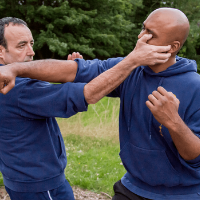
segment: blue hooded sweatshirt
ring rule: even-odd
[[[51,84],[46,82],[25,78],[17,77],[15,87],[6,95],[0,94],[0,170],[2,173],[5,186],[14,191],[21,192],[41,192],[57,188],[64,183],[65,179],[64,169],[66,168],[67,161],[64,142],[55,117],[60,117],[67,118],[79,112],[87,110],[87,105],[83,93],[84,83],[79,83]]]
[[[172,92],[180,101],[179,109],[178,111],[180,116],[193,133],[200,137],[200,76],[196,73],[197,67],[196,62],[194,61],[179,57],[176,57],[176,63],[168,68],[164,71],[157,73],[153,72],[148,66],[141,66],[135,69],[123,83],[108,96],[120,97],[119,133],[120,141],[120,157],[127,172],[121,180],[123,185],[131,191],[141,196],[152,199],[189,199],[194,199],[199,198],[200,188],[200,156],[193,160],[187,161],[181,157],[174,144],[168,130],[156,120],[148,108],[145,103],[148,99],[148,95],[150,94],[160,86],[164,87],[168,91]],[[98,60],[88,61],[77,59],[78,70],[75,82],[88,82],[99,74],[112,67],[124,58],[114,58],[103,61]]]

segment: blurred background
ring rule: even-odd
[[[34,59],[44,59],[48,58],[61,59],[67,59],[67,55],[73,52],[80,52],[85,59],[105,59],[112,57],[125,56],[132,51],[137,41],[137,37],[141,30],[143,22],[150,13],[157,8],[162,7],[169,7],[178,8],[186,14],[190,22],[191,27],[189,37],[179,53],[179,56],[185,57],[196,60],[198,64],[198,72],[200,72],[200,0],[0,0],[0,18],[10,16],[19,18],[26,21],[33,35],[35,41],[34,48],[36,54]],[[80,113],[68,119],[63,119],[57,118],[64,140],[68,159],[68,164],[65,170],[66,177],[72,186],[76,186],[94,191],[99,193],[104,192],[111,196],[113,195],[113,184],[117,181],[124,175],[125,171],[118,154],[120,150],[119,145],[118,132],[119,100],[105,97],[95,105],[89,105],[87,112]],[[4,184],[0,173],[0,184]]]
[[[110,57],[126,56],[134,47],[143,22],[149,14],[151,12],[157,8],[162,7],[169,7],[178,8],[186,14],[190,22],[191,26],[190,34],[184,46],[180,52],[179,55],[183,57],[187,57],[191,59],[195,59],[200,64],[200,0],[0,0],[0,18],[11,16],[20,18],[26,21],[33,34],[35,41],[34,49],[36,53],[35,59],[55,58],[56,59],[66,59],[67,54],[74,52],[79,52],[83,55],[85,59],[92,59],[96,58],[101,59],[106,59]]]

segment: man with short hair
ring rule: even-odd
[[[139,40],[135,49],[122,62],[116,63],[116,66],[97,77],[89,83],[71,83],[75,78],[77,69],[76,62],[72,61],[59,61],[51,60],[50,66],[48,60],[42,61],[32,61],[32,63],[36,63],[39,70],[39,74],[49,76],[41,67],[45,62],[51,68],[51,72],[56,74],[58,69],[62,71],[67,68],[65,75],[61,74],[57,78],[57,82],[69,82],[62,84],[50,84],[50,83],[27,78],[23,78],[19,75],[16,79],[16,83],[14,89],[6,95],[0,94],[0,169],[2,173],[5,186],[12,200],[25,200],[29,199],[40,200],[47,199],[74,200],[72,189],[65,178],[64,171],[67,162],[64,143],[58,126],[55,117],[62,117],[67,118],[79,112],[86,111],[89,103],[95,103],[104,96],[108,94],[124,81],[129,74],[138,66],[156,63],[162,63],[166,62],[171,54],[169,53],[161,53],[169,50],[171,46],[163,47],[159,47],[146,44],[147,40],[152,36],[144,36]],[[12,69],[12,63],[24,66],[25,61],[31,61],[34,55],[33,46],[33,38],[31,32],[24,21],[14,18],[8,17],[0,20],[0,61],[1,69],[5,68]],[[8,77],[0,85],[1,90],[10,87],[14,81],[10,82]],[[73,53],[72,57],[80,57],[80,55]],[[19,72],[21,67],[16,70]]]

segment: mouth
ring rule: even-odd
[[[27,60],[23,61],[25,62],[34,61],[32,60],[34,59],[29,59]]]

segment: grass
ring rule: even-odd
[[[120,179],[124,175],[125,171],[121,162],[119,155],[118,156],[119,151],[119,147],[118,143],[112,142],[110,140],[93,138],[86,136],[73,135],[71,134],[64,138],[66,149],[67,154],[68,162],[65,172],[66,177],[70,183],[71,186],[75,185],[90,190],[97,192],[105,192],[109,194],[109,195],[113,195],[113,184]]]
[[[84,136],[88,136],[98,138],[110,139],[118,143],[119,139],[118,134],[118,128],[119,106],[119,99],[115,98],[110,98],[104,97],[103,99],[98,102],[98,103],[93,105],[89,105],[88,110],[89,111],[85,112],[79,113],[67,119],[57,118],[57,121],[59,125],[63,137],[70,134],[80,135]]]
[[[3,177],[1,173],[0,174],[0,186],[3,186],[4,185],[3,181]]]

